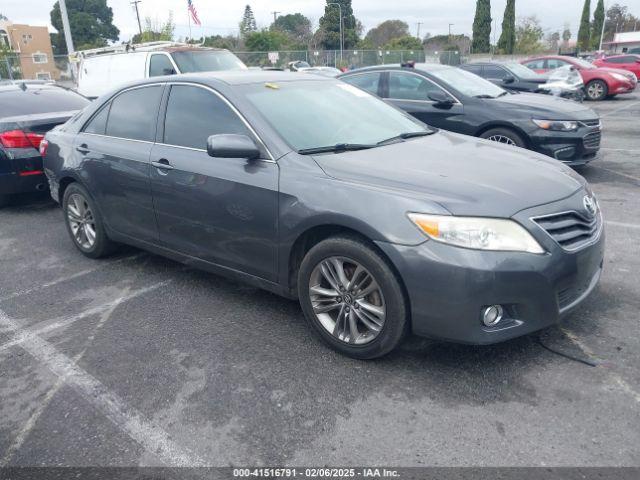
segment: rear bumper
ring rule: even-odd
[[[42,173],[34,175],[21,176],[16,173],[6,173],[4,174],[0,174],[0,195],[10,195],[22,193],[26,193],[40,191],[44,191],[48,190],[48,184],[45,175]]]
[[[411,303],[412,329],[416,335],[469,344],[492,344],[537,331],[556,323],[584,301],[597,285],[603,267],[604,247],[604,233],[602,229],[591,244],[575,252],[565,251],[543,231],[527,226],[548,253],[539,255],[524,253],[479,251],[454,247],[430,240],[418,246],[405,246],[379,242],[378,246],[387,254],[400,273]],[[497,304],[504,307],[504,319],[494,327],[485,327],[481,320],[481,312],[484,307]],[[528,213],[517,220],[523,223],[530,221]]]

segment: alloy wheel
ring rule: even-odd
[[[67,207],[67,217],[73,237],[79,246],[86,250],[90,249],[95,245],[96,239],[96,228],[93,213],[86,199],[81,195],[76,192],[69,196]]]
[[[347,344],[360,345],[369,343],[375,339],[383,328],[386,317],[386,307],[383,293],[378,283],[371,273],[358,262],[350,258],[333,256],[322,260],[312,271],[309,284],[309,295],[315,316],[324,329],[334,337]]]
[[[601,83],[597,82],[594,82],[588,86],[587,92],[590,99],[597,99],[604,95],[604,87]]]
[[[493,141],[504,144],[514,146],[516,146],[516,143],[510,138],[504,135],[494,135],[487,137],[487,139]]]

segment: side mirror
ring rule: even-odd
[[[436,105],[443,106],[451,106],[454,102],[452,98],[445,93],[441,91],[433,91],[428,94],[428,98],[433,101]]]
[[[209,156],[221,158],[238,158],[250,160],[256,159],[260,157],[260,151],[252,139],[245,135],[229,134],[220,134],[208,137],[207,142],[207,151]]]
[[[506,84],[511,84],[515,82],[515,77],[514,77],[510,75],[503,79],[503,83]]]

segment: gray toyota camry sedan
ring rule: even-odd
[[[129,244],[299,300],[310,327],[331,347],[354,358],[375,358],[390,352],[409,333],[463,343],[488,344],[534,332],[556,322],[584,300],[598,283],[603,263],[604,238],[602,217],[595,197],[582,177],[554,160],[527,150],[436,130],[363,91],[334,79],[279,72],[227,72],[213,74],[160,77],[131,84],[102,97],[64,125],[48,133],[41,148],[53,198],[61,204],[70,237],[81,253],[93,258],[105,256],[119,243]]]

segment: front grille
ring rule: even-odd
[[[593,120],[589,120],[581,121],[582,124],[588,127],[599,127],[600,125],[600,119],[597,119]]]
[[[586,135],[583,139],[584,147],[588,149],[597,149],[600,147],[601,139],[601,131],[596,131],[598,132],[593,132]]]
[[[533,220],[542,228],[564,249],[570,251],[575,251],[591,243],[599,234],[602,221],[599,213],[593,218],[588,218],[574,211],[534,218]]]

